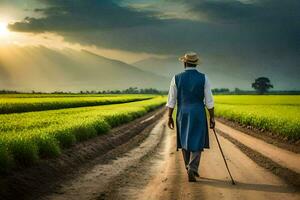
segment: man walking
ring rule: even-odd
[[[205,74],[198,71],[196,67],[199,63],[199,58],[197,54],[193,52],[191,52],[178,59],[184,63],[185,71],[174,76],[172,79],[169,92],[167,106],[169,111],[168,114],[169,118],[168,123],[169,128],[174,129],[174,122],[172,114],[177,101],[176,127],[177,135],[177,150],[181,148],[188,175],[188,179],[191,183],[196,181],[195,175],[199,178],[198,169],[202,152],[204,148],[209,148],[209,140],[205,106],[207,107],[210,117],[210,128],[214,128],[215,124],[214,117],[214,103],[210,86],[210,84]]]

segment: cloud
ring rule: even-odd
[[[283,1],[279,0],[218,0],[188,0],[190,1],[177,0],[178,3],[184,4],[189,7],[189,11],[200,17],[200,19],[205,19],[210,23],[220,25],[221,30],[229,27],[233,30],[238,32],[237,42],[246,43],[248,41],[256,43],[254,48],[268,50],[274,47],[274,51],[279,50],[283,53],[293,53],[300,54],[300,11],[299,13],[300,5],[300,1],[296,0]]]
[[[48,6],[45,8],[38,8],[33,11],[39,13],[45,17],[38,18],[27,17],[22,21],[14,23],[9,25],[9,29],[13,31],[26,32],[36,32],[34,33],[50,31],[51,32],[62,32],[60,31],[68,32],[87,31],[109,29],[119,29],[125,27],[129,27],[161,23],[154,16],[155,13],[149,11],[145,12],[139,12],[132,9],[120,6],[117,1],[105,0],[66,0],[62,1],[56,0],[42,0]]]
[[[39,33],[40,32],[54,32],[63,36],[66,41],[79,43],[85,45],[93,45],[104,48],[123,50],[133,52],[142,52],[160,54],[180,55],[186,51],[193,50],[201,53],[204,58],[204,63],[210,63],[222,67],[230,72],[230,68],[241,68],[244,73],[259,71],[259,69],[266,68],[270,71],[277,71],[293,77],[296,81],[300,73],[299,63],[300,59],[300,1],[296,0],[281,1],[277,0],[171,0],[172,3],[181,5],[174,8],[186,7],[185,11],[178,8],[178,12],[188,11],[192,15],[198,16],[198,20],[181,19],[175,18],[162,19],[158,17],[164,13],[155,13],[159,11],[125,6],[121,1],[97,0],[43,0],[45,6],[34,11],[43,17],[28,17],[23,20],[10,25],[9,28],[14,31]]]
[[[177,0],[177,2],[187,5],[189,7],[189,11],[204,18],[212,23],[227,25],[237,29],[250,31],[253,36],[252,38],[259,38],[260,36],[264,39],[268,40],[272,38],[274,43],[275,41],[281,38],[287,42],[293,47],[297,47],[297,51],[299,51],[300,43],[299,34],[300,36],[300,1],[296,0],[280,1],[282,0],[200,0],[202,1],[195,0],[185,1],[181,0]]]
[[[29,32],[55,32],[61,34],[67,40],[89,45],[95,45],[103,47],[119,49],[136,52],[175,54],[190,48],[208,51],[217,48],[226,51],[244,51],[248,53],[269,51],[287,54],[300,52],[300,15],[297,8],[300,8],[300,1],[294,0],[285,1],[271,0],[240,1],[236,0],[191,0],[187,1],[176,0],[176,4],[183,4],[188,7],[190,12],[206,18],[206,21],[202,18],[198,21],[183,19],[161,19],[156,17],[158,14],[153,11],[140,9],[136,10],[119,4],[123,1],[99,0],[42,0],[47,5],[34,11],[44,16],[40,18],[27,17],[22,21],[8,25],[12,31]]]
[[[240,1],[237,0],[213,1],[206,0],[202,1],[195,1],[191,0],[193,1],[188,1],[187,5],[189,5],[191,11],[201,16],[205,16],[214,21],[217,20],[217,21],[228,22],[234,22],[252,19],[256,17],[257,17],[255,12],[261,8],[260,6],[256,4],[244,3]]]
[[[282,0],[191,0],[187,1],[183,0],[173,0],[178,3],[186,5],[190,11],[196,14],[202,15],[206,15],[210,19],[214,21],[218,20],[222,22],[240,22],[244,21],[246,22],[255,21],[259,19],[264,19],[260,22],[273,21],[279,19],[296,19],[300,17],[299,11],[300,3],[298,0],[280,1]]]

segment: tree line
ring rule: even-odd
[[[129,87],[129,88],[122,90],[108,90],[94,91],[96,90],[88,91],[80,91],[80,94],[164,94],[168,92],[166,91],[162,91],[154,88],[150,88],[140,89],[137,87]]]
[[[215,94],[284,94],[299,95],[300,91],[298,90],[285,90],[279,91],[281,90],[276,90],[270,91],[270,89],[274,87],[271,83],[270,79],[266,77],[259,77],[254,80],[254,81],[251,85],[251,87],[255,90],[244,90],[237,88],[233,89],[235,90],[231,90],[228,88],[216,88],[212,89],[212,93]],[[72,92],[56,91],[48,93],[44,92],[37,92],[33,90],[30,92],[33,94],[168,94],[168,91],[164,91],[153,88],[150,88],[140,89],[137,87],[129,87],[129,88],[121,90],[115,89],[117,90],[98,90],[100,91],[92,90],[86,90],[78,92]],[[0,90],[0,94],[16,94],[25,93],[13,90]]]
[[[30,92],[23,92],[15,90],[4,90],[6,89],[0,90],[0,94],[167,94],[168,91],[164,91],[153,88],[144,88],[140,89],[137,87],[129,87],[129,88],[121,90],[118,89],[114,90],[82,90],[78,92],[64,91],[43,92],[33,90]]]

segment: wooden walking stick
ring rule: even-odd
[[[230,176],[232,183],[232,185],[235,185],[235,182],[230,172],[229,168],[227,164],[227,162],[225,158],[224,154],[219,141],[216,133],[215,128],[213,128],[213,131],[216,138],[216,140],[218,144],[218,146],[222,155],[223,159],[225,163],[225,165]]]

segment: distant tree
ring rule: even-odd
[[[241,89],[237,88],[235,88],[234,91],[235,94],[239,94],[243,92]]]
[[[267,92],[270,88],[273,88],[273,86],[270,81],[269,78],[265,77],[260,77],[254,80],[256,81],[253,83],[252,84],[252,88],[254,88],[259,94],[263,94]]]
[[[131,87],[123,91],[123,93],[130,94],[138,94],[139,92],[138,88],[136,87]]]
[[[212,92],[215,94],[226,94],[230,93],[230,90],[227,88],[216,88],[212,89]]]
[[[21,93],[21,92],[10,90],[0,90],[0,94],[16,94]]]
[[[147,88],[143,89],[140,89],[139,92],[141,94],[158,94],[162,93],[158,90],[154,88]]]

